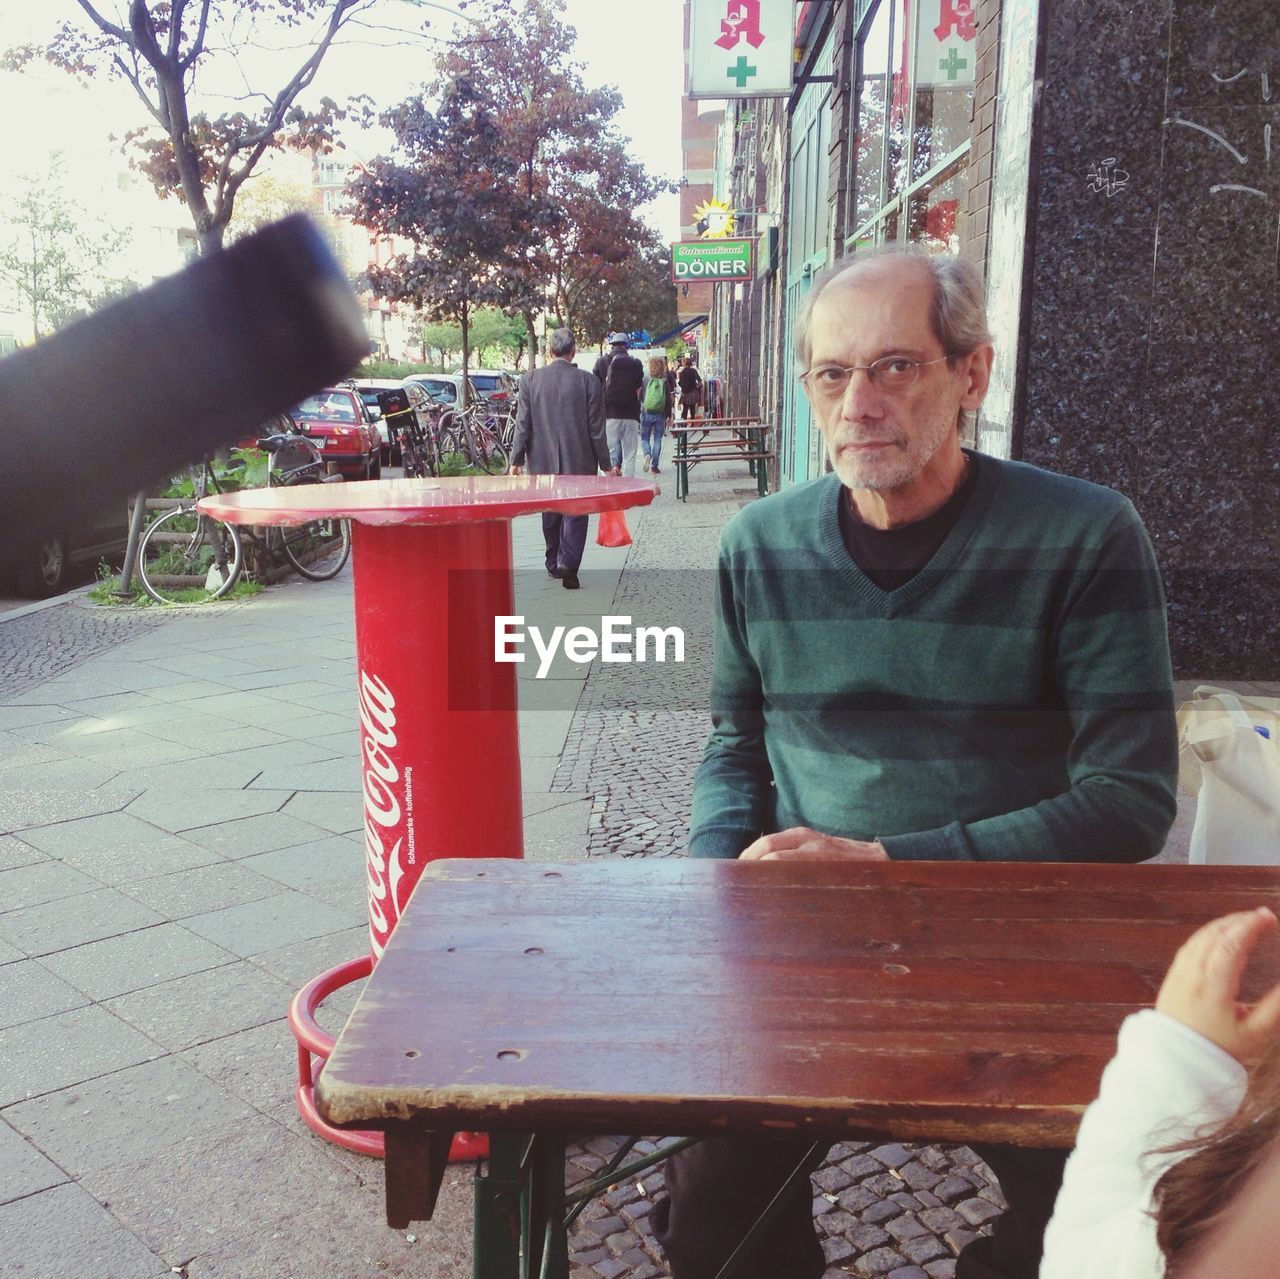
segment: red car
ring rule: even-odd
[[[315,442],[327,464],[346,478],[357,479],[381,478],[381,437],[360,394],[351,387],[335,387],[324,389],[306,398],[291,411],[291,415],[303,433]]]

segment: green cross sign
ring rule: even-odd
[[[739,55],[735,63],[727,69],[726,76],[735,80],[738,90],[745,88],[749,77],[757,74],[758,69],[754,66],[749,65],[744,55]]]
[[[939,69],[947,73],[948,81],[955,81],[959,72],[968,65],[968,61],[959,57],[956,47],[952,46],[948,52],[947,58],[939,62]]]

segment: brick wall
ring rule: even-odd
[[[973,100],[967,214],[962,235],[961,252],[985,270],[991,194],[991,170],[994,159],[994,129],[998,83],[1000,0],[977,0],[975,7],[977,29],[977,79]]]

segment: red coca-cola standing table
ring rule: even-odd
[[[336,1130],[319,1117],[313,1100],[314,1058],[327,1059],[334,1040],[316,1021],[316,1008],[335,990],[369,975],[427,861],[443,858],[524,856],[515,666],[494,661],[494,618],[514,612],[511,520],[544,511],[575,515],[649,504],[656,490],[648,481],[610,477],[520,476],[398,480],[269,488],[211,496],[199,502],[203,512],[230,523],[281,525],[337,518],[351,520],[363,800],[371,952],[320,974],[294,996],[289,1021],[298,1044],[297,1108],[308,1125],[322,1136],[363,1153],[382,1155],[382,1134]],[[453,1145],[455,1158],[484,1154],[484,1138],[462,1133]]]

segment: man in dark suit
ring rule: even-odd
[[[577,368],[572,362],[576,349],[575,339],[568,328],[555,329],[550,340],[551,362],[523,378],[509,473],[521,475],[527,467],[530,474],[562,474],[595,475],[599,469],[615,476],[619,470],[612,466],[606,441],[603,386],[592,374]],[[548,575],[560,579],[567,590],[579,588],[578,571],[584,550],[589,517],[546,512],[542,517]]]

